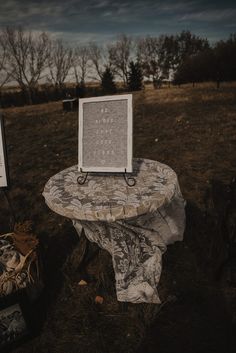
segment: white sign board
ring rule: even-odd
[[[132,118],[133,114],[132,109],[132,94],[124,95],[108,96],[79,99],[79,156],[78,167],[80,171],[87,172],[132,172]]]
[[[5,143],[3,127],[3,120],[0,115],[0,188],[2,187],[6,187],[8,186],[7,179],[7,174],[6,159],[6,155],[5,151],[6,151],[5,147]]]

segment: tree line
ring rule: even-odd
[[[213,47],[209,47],[204,50],[197,53],[189,56],[179,65],[178,69],[175,73],[174,79],[174,83],[178,84],[187,83],[191,82],[193,85],[198,82],[212,81],[216,82],[218,89],[221,82],[234,81],[236,80],[236,34],[232,34],[228,39],[224,41],[222,40],[216,43]]]
[[[157,37],[146,36],[135,39],[125,34],[119,34],[114,42],[102,45],[92,42],[85,45],[79,45],[73,48],[60,39],[54,39],[46,32],[36,33],[20,28],[7,27],[0,31],[0,94],[3,87],[11,82],[16,83],[30,104],[35,103],[35,96],[39,94],[43,84],[49,91],[52,87],[59,97],[65,92],[66,82],[72,82],[76,85],[78,96],[84,96],[86,81],[99,81],[102,93],[114,93],[117,88],[116,82],[121,81],[125,89],[134,90],[141,89],[144,79],[151,81],[155,88],[160,87],[163,81],[172,81],[178,84],[186,82],[196,82],[213,79],[219,82],[223,80],[235,79],[235,49],[236,35],[231,36],[227,41],[220,41],[212,48],[207,39],[196,36],[189,31],[184,31],[175,35],[161,35]]]

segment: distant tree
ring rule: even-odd
[[[159,45],[158,38],[148,36],[144,38],[140,38],[138,41],[137,48],[138,59],[142,66],[143,73],[145,77],[152,80],[155,87],[156,82],[161,78],[162,74],[160,60]]]
[[[220,82],[225,81],[231,81],[236,80],[236,34],[232,34],[229,38],[229,39],[225,41],[221,41],[217,42],[213,50],[214,56],[214,69],[215,67],[213,79],[217,82],[217,86],[219,89],[220,83]]]
[[[25,31],[22,27],[14,28],[6,27],[1,33],[1,40],[5,48],[6,61],[5,66],[5,70],[12,79],[17,82],[22,90],[27,93],[29,103],[32,104],[32,97],[41,78],[45,77],[45,71],[50,51],[50,40],[48,35],[44,32],[34,35],[29,31]]]
[[[206,50],[209,49],[209,43],[207,39],[204,39],[197,36],[193,34],[189,31],[182,31],[181,33],[176,36],[177,48],[177,54],[175,59],[176,63],[176,67],[177,67],[183,63],[188,57],[198,54],[198,53]]]
[[[108,94],[112,94],[116,93],[116,85],[115,85],[113,73],[111,72],[110,68],[106,68],[102,76],[101,85],[103,93]]]
[[[117,39],[116,42],[108,46],[109,60],[109,64],[111,72],[112,71],[118,76],[122,78],[124,85],[128,85],[128,77],[129,63],[131,58],[132,50],[133,43],[131,38],[124,34],[120,34]]]
[[[89,50],[87,46],[79,46],[74,49],[73,53],[72,62],[76,83],[77,84],[81,83],[84,84],[87,77],[89,66],[90,55],[89,54]]]
[[[73,53],[71,48],[67,47],[63,41],[61,40],[53,40],[55,41],[51,41],[50,52],[50,54],[48,60],[49,73],[48,77],[48,81],[53,83],[59,90],[62,90],[64,86],[65,81],[68,76],[69,72],[73,66]]]
[[[225,41],[220,41],[212,48],[208,48],[195,54],[188,57],[180,64],[175,74],[175,83],[177,84],[189,82],[195,83],[196,82],[202,82],[211,80],[216,82],[218,88],[219,88],[221,81],[231,81],[236,80],[236,35],[231,35],[229,39]]]
[[[132,60],[129,65],[128,78],[128,87],[130,91],[137,91],[142,89],[143,85],[143,78],[142,69],[140,63],[137,61],[135,64]]]
[[[2,34],[0,34],[0,96],[1,94],[1,90],[4,85],[10,81],[11,77],[11,72],[9,71],[8,73],[7,68],[7,53],[6,42],[5,42]]]
[[[199,70],[198,70],[196,57],[192,56],[185,59],[185,61],[181,64],[179,65],[178,69],[175,73],[174,79],[174,83],[179,85],[185,83],[191,82],[194,88],[195,83],[200,81]]]
[[[85,97],[86,91],[86,89],[85,82],[83,81],[79,82],[76,85],[76,96],[77,98],[81,98]]]
[[[106,48],[99,46],[95,43],[94,42],[90,42],[88,46],[89,56],[89,58],[92,64],[92,68],[94,69],[95,73],[96,74],[90,77],[90,78],[94,80],[101,80],[103,75],[105,65],[107,68],[108,66],[108,54]]]
[[[159,63],[162,73],[162,77],[163,77],[169,80],[171,79],[171,74],[176,70],[178,62],[178,43],[175,36],[173,35],[162,35],[158,38],[159,44]]]
[[[214,74],[214,58],[212,49],[208,49],[204,51],[186,58],[184,62],[180,64],[174,76],[174,83],[179,84],[191,82],[193,86],[198,82],[203,82],[211,80]]]
[[[204,51],[209,48],[209,44],[207,40],[196,36],[188,31],[183,31],[179,34],[174,36],[172,35],[162,35],[158,37],[152,37],[148,36],[144,38],[139,39],[138,44],[138,57],[141,63],[145,77],[149,78],[153,81],[154,87],[160,87],[163,79],[165,78],[169,80],[173,71],[174,73],[188,58],[193,56],[200,52]]]

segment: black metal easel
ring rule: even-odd
[[[129,187],[132,187],[136,185],[136,181],[134,177],[129,176],[129,175],[126,170],[126,168],[125,167],[125,172],[123,174],[124,179],[126,183]],[[80,168],[80,173],[83,175],[79,175],[77,179],[78,184],[82,185],[85,184],[86,181],[88,176],[88,172],[84,172],[83,173],[82,168]]]
[[[86,181],[88,176],[88,172],[84,173],[82,170],[82,168],[80,168],[80,173],[83,175],[78,176],[77,180],[78,184],[83,185]]]

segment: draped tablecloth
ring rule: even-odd
[[[71,219],[79,235],[83,228],[87,238],[109,252],[112,258],[116,281],[117,300],[138,303],[143,302],[160,303],[157,288],[162,270],[162,255],[165,251],[167,245],[182,240],[185,226],[185,214],[184,207],[185,203],[180,190],[176,173],[169,167],[156,161],[144,159],[133,159],[133,175],[136,180],[136,185],[131,188],[127,185],[122,175],[112,174],[89,174],[85,185],[79,185],[76,180],[80,174],[77,166],[73,166],[60,172],[49,179],[45,187],[43,195],[48,206],[57,213]]]

